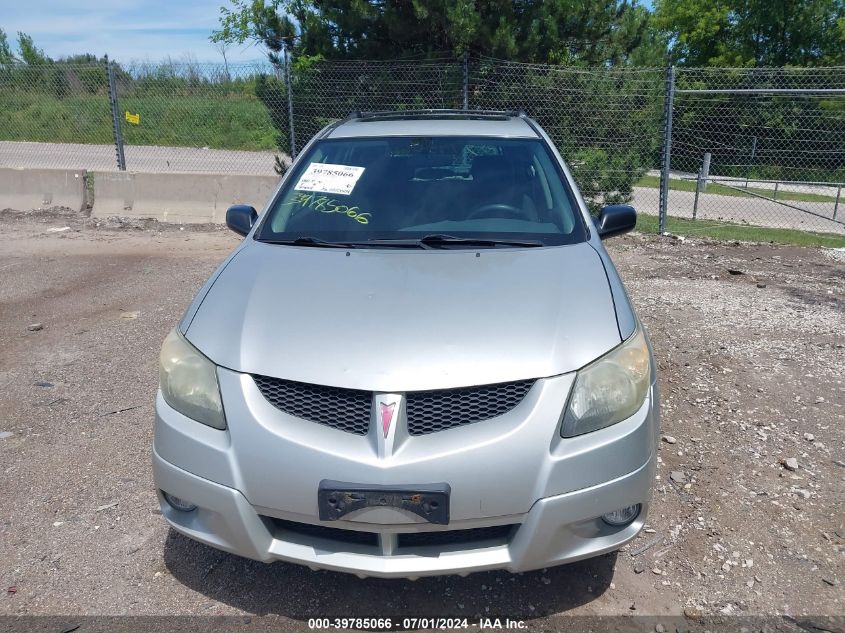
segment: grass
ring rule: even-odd
[[[778,190],[776,200],[811,202],[834,202],[835,198],[831,196],[809,193]],[[715,194],[739,197],[754,197],[736,189],[715,183],[709,183],[706,190],[706,194]],[[694,192],[696,188],[696,181],[690,180],[670,179],[669,190]],[[660,181],[659,176],[645,175],[634,185],[641,187],[658,188]],[[768,198],[772,198],[774,193],[773,189],[764,189],[752,187],[748,187],[747,191]]]
[[[120,99],[120,110],[140,115],[140,124],[136,126],[123,121],[122,126],[125,143],[132,145],[163,145],[245,150],[276,150],[276,133],[264,104],[247,94],[209,97],[127,97]],[[0,93],[0,140],[64,143],[108,144],[114,142],[108,97],[104,95],[90,95],[57,99],[51,96],[15,93]]]
[[[762,242],[812,247],[845,248],[845,236],[827,233],[817,233],[800,230],[773,228],[705,220],[694,220],[682,218],[668,217],[668,229],[670,233],[687,236],[691,235],[717,239]],[[653,215],[638,214],[636,231],[647,233],[658,233],[658,217]]]

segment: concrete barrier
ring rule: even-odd
[[[85,186],[86,171],[81,170],[0,168],[0,210],[9,209],[24,211],[56,207],[66,207],[78,212],[86,205]]]
[[[94,194],[93,216],[102,218],[115,216],[135,218],[152,218],[163,222],[184,223],[224,223],[226,209],[233,204],[250,204],[260,212],[279,182],[278,176],[227,175],[184,173],[93,172]]]

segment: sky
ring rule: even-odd
[[[218,27],[220,6],[229,0],[63,0],[0,0],[0,28],[4,29],[12,45],[16,49],[17,32],[22,31],[32,36],[37,46],[54,58],[80,53],[105,54],[119,62],[140,61],[158,61],[168,57],[178,60],[188,57],[198,62],[222,62],[222,57],[207,37]],[[263,49],[253,45],[231,45],[226,52],[228,62],[266,60]]]

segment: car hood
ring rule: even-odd
[[[232,370],[330,386],[388,392],[450,388],[558,375],[576,370],[621,342],[606,272],[596,251],[587,243],[549,248],[458,250],[354,250],[273,245],[252,241],[239,251],[212,284],[185,333],[188,340],[213,361]]]

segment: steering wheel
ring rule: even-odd
[[[524,211],[516,206],[504,203],[489,203],[481,206],[472,211],[467,217],[467,221],[483,217],[492,218],[500,218],[525,219]]]

